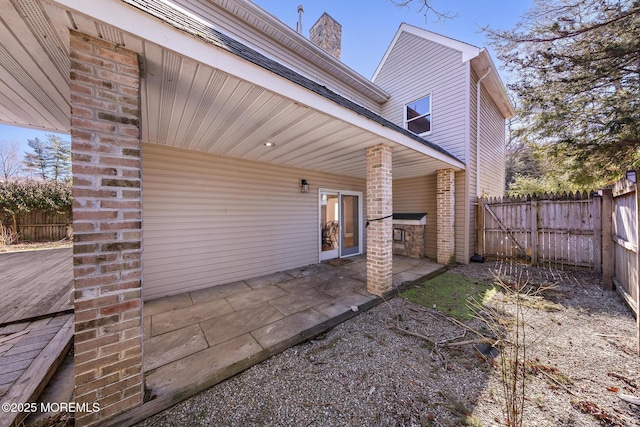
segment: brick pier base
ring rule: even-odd
[[[139,68],[137,55],[111,43],[71,31],[70,52],[71,125],[73,189],[75,333],[74,337],[75,399],[77,404],[87,404],[90,411],[76,413],[76,426],[93,425],[141,404],[143,400],[141,263],[142,259],[140,127],[139,95],[140,87]]]
[[[455,206],[455,177],[453,169],[437,170],[437,213],[436,217],[437,225],[437,262],[441,264],[448,264],[455,261],[455,236],[454,232]]]
[[[367,169],[366,188],[366,210],[368,219],[375,219],[382,218],[392,215],[393,206],[392,201],[392,148],[381,144],[376,146],[368,148],[366,152],[366,165]],[[392,217],[382,220],[370,221],[367,230],[367,291],[380,296],[392,289],[393,248],[392,235]]]

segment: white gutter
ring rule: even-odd
[[[481,84],[482,80],[486,78],[491,72],[491,68],[488,68],[485,74],[477,81],[476,86],[476,189],[477,197],[482,197],[480,190],[480,152],[481,154],[480,146],[481,134],[480,130],[481,122],[481,116],[480,112],[481,104]]]

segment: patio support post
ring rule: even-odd
[[[455,208],[455,175],[453,169],[443,169],[437,171],[437,206],[436,210],[437,232],[437,262],[441,264],[449,264],[455,262],[455,237],[454,230]]]
[[[392,147],[381,144],[367,148],[366,157],[367,176],[366,181],[366,209],[368,222],[367,231],[367,291],[376,295],[381,295],[391,290],[392,286],[392,270],[393,266],[392,249],[392,220],[391,216],[393,212],[392,197]]]
[[[73,190],[74,262],[74,325],[75,401],[81,411],[75,413],[77,426],[94,425],[143,403],[142,346],[142,225],[140,117],[140,74],[137,54],[112,43],[72,31],[70,36],[70,81]]]

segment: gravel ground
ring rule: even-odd
[[[475,337],[443,314],[397,297],[336,327],[315,339],[292,348],[139,424],[143,426],[448,426],[466,425],[487,426],[501,425],[501,383],[499,379],[499,359],[484,356],[472,345],[450,348],[431,345],[429,341],[440,343],[450,340],[468,340]],[[600,276],[588,273],[484,263],[456,267],[450,272],[473,277],[491,279],[493,270],[499,269],[507,282],[517,277],[532,284],[558,284],[544,294],[550,309],[532,309],[527,325],[534,340],[527,348],[528,372],[524,418],[524,426],[640,426],[640,413],[638,407],[620,400],[618,393],[639,396],[640,364],[635,352],[635,317],[614,292],[600,290]],[[429,339],[409,335],[388,326],[398,326]],[[511,303],[498,294],[493,303],[507,306]],[[483,323],[475,319],[468,326],[481,330]]]

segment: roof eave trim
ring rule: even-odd
[[[240,1],[236,6],[244,8],[258,17],[263,23],[280,32],[281,35],[311,52],[320,60],[337,68],[367,88],[372,94],[367,94],[355,87],[352,88],[377,103],[384,103],[390,98],[390,94],[385,91],[341,61],[332,56],[277,18],[251,1]],[[238,16],[236,11],[229,7],[231,2],[215,0],[206,0],[207,3],[214,3],[233,15]],[[316,64],[328,72],[333,72],[322,64]],[[351,87],[353,86],[344,80],[343,82]],[[260,28],[259,31],[264,32]]]
[[[508,119],[514,117],[516,113],[515,109],[507,93],[506,88],[490,55],[487,50],[488,49],[483,48],[478,57],[471,60],[471,65],[478,76],[482,75],[488,69],[492,69],[493,71],[482,83],[488,90],[493,100],[505,119]]]

